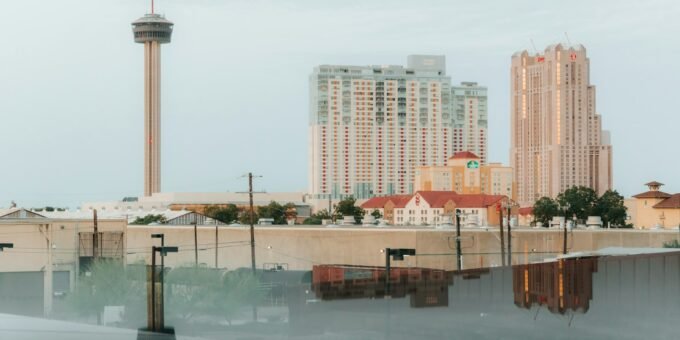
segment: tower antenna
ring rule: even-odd
[[[566,38],[569,45],[570,46],[572,45],[570,41],[569,37],[566,31],[565,30],[564,34]]]
[[[530,38],[530,41],[533,49],[536,54],[538,55],[538,52],[534,43],[533,38]]]

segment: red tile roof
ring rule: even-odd
[[[518,209],[519,215],[533,215],[533,207],[522,207]]]
[[[661,191],[655,190],[651,190],[653,191],[649,191],[632,196],[635,198],[659,198],[663,199],[671,197],[671,195],[667,193]]]
[[[656,181],[652,181],[643,185],[650,186],[661,186],[665,184]]]
[[[390,196],[386,196],[374,197],[368,200],[361,205],[361,208],[366,209],[382,209],[390,200],[394,203],[396,207],[401,207],[405,206],[406,202],[413,196],[411,195],[394,195]]]
[[[360,206],[364,209],[370,209],[383,208],[390,200],[394,203],[396,208],[403,208],[414,197],[418,195],[429,204],[430,208],[443,208],[449,201],[453,201],[457,208],[486,208],[497,203],[507,197],[502,195],[470,194],[461,194],[451,191],[420,191],[412,195],[400,195],[376,197],[369,199]]]
[[[675,209],[680,208],[680,194],[675,194],[653,206],[653,208],[658,208]]]
[[[479,159],[479,157],[473,153],[468,151],[464,151],[460,152],[457,152],[451,157],[448,159],[461,159],[474,158]]]

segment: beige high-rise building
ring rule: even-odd
[[[511,74],[511,150],[510,160],[514,173],[519,204],[526,206],[543,196],[553,197],[572,186],[584,186],[592,188],[600,194],[612,187],[612,148],[609,141],[609,133],[601,129],[601,118],[596,109],[595,87],[589,81],[590,67],[585,48],[581,45],[569,47],[558,44],[547,47],[543,54],[531,54],[525,50],[512,55]]]
[[[158,14],[154,14],[152,9],[152,13],[148,14],[132,23],[135,42],[144,44],[144,154],[145,161],[144,176],[144,197],[161,191],[161,130],[160,111],[161,97],[160,93],[161,87],[161,44],[170,42],[174,24]]]

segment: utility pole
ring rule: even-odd
[[[386,247],[385,252],[385,257],[386,255],[385,262],[385,296],[390,296],[390,287],[390,283],[391,261],[391,249]]]
[[[219,224],[217,220],[215,220],[215,269],[219,268],[218,267],[218,226]]]
[[[498,210],[500,214],[499,217],[500,242],[501,254],[501,261],[503,268],[506,264],[505,259],[505,246],[504,242],[503,221],[503,208],[499,202],[498,209]]]
[[[198,257],[197,238],[197,222],[195,218],[194,223],[194,236],[195,254],[195,267],[198,267]]]
[[[249,220],[250,224],[250,228],[251,260],[251,265],[252,273],[255,278],[256,274],[256,270],[255,247],[254,224],[254,219],[253,184],[253,177],[263,177],[261,176],[257,176],[252,174],[252,172],[247,173],[249,188],[248,192],[249,196],[249,206],[250,210],[249,213],[250,217]],[[253,320],[257,323],[257,307],[254,302],[252,311],[253,313]]]
[[[250,222],[251,256],[251,262],[252,272],[254,276],[256,273],[256,268],[255,249],[254,226],[254,217],[253,194],[253,174],[248,172],[249,188],[249,200],[250,216],[249,220]]]
[[[47,263],[45,268],[44,291],[44,316],[49,317],[52,311],[53,301],[53,234],[52,229],[50,224],[44,224],[47,249]],[[99,314],[98,315],[98,321],[99,319]]]
[[[97,260],[98,236],[98,224],[97,211],[98,210],[94,209],[93,214],[93,222],[94,226],[93,235],[93,262]]]

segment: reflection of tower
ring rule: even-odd
[[[173,28],[173,23],[167,20],[163,16],[154,13],[153,6],[150,13],[132,23],[135,43],[144,43],[144,130],[145,138],[144,143],[145,147],[144,195],[148,196],[161,190],[161,183],[160,154],[161,150],[160,139],[160,90],[161,44],[170,42]]]

